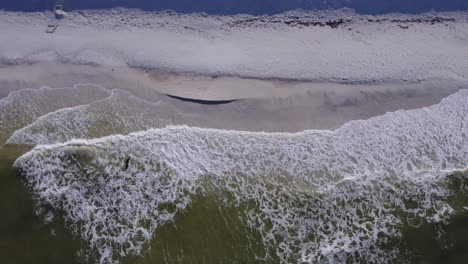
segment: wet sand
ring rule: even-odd
[[[138,97],[151,102],[162,102],[166,105],[163,116],[172,124],[186,124],[192,126],[238,130],[276,132],[293,132],[311,129],[334,129],[351,120],[366,119],[401,109],[414,109],[432,105],[461,89],[468,87],[463,80],[447,79],[428,80],[417,83],[406,83],[399,81],[392,83],[356,84],[323,83],[277,80],[249,79],[234,77],[192,75],[164,72],[155,70],[120,67],[47,63],[38,64],[13,65],[0,67],[0,96],[5,97],[10,91],[47,86],[55,88],[68,87],[81,83],[92,83],[108,89],[120,89],[129,91]],[[203,104],[203,101],[221,101],[221,104]],[[181,100],[166,95],[196,100]]]

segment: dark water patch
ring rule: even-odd
[[[413,228],[407,227],[403,229],[403,239],[401,243],[400,249],[403,254],[402,260],[409,263],[465,263],[468,259],[468,212],[465,211],[454,215],[448,225],[440,223],[426,223],[417,228]]]
[[[149,253],[142,257],[134,257],[125,259],[122,263],[126,264],[175,263],[278,263],[279,259],[272,258],[260,259],[266,255],[265,246],[261,241],[261,237],[255,230],[249,229],[242,219],[242,208],[228,207],[221,201],[222,197],[214,194],[194,197],[190,206],[186,211],[175,217],[173,222],[158,228],[154,236]]]
[[[400,250],[402,254],[401,260],[410,263],[467,263],[468,255],[468,172],[457,172],[447,177],[450,180],[448,184],[452,194],[446,201],[455,211],[448,223],[438,222],[440,223],[430,223],[423,221],[419,227],[411,227],[406,222],[402,229],[402,240],[397,242],[400,246]]]
[[[0,151],[0,251],[0,263],[9,264],[50,264],[77,263],[77,253],[80,246],[78,241],[74,240],[62,221],[54,221],[54,223],[49,225],[45,225],[40,218],[35,215],[31,195],[21,179],[21,175],[11,167],[16,158],[28,150],[28,147],[10,146],[4,146]]]
[[[229,192],[210,190],[217,194],[211,194],[193,197],[191,206],[183,213],[175,217],[173,223],[160,227],[155,233],[150,252],[142,259],[137,257],[126,260],[122,263],[199,263],[280,263],[274,254],[275,248],[265,248],[260,235],[246,225],[243,212],[259,210],[258,205],[255,201],[248,201],[236,207],[226,206],[225,199],[232,199]],[[468,173],[454,173],[448,182],[452,191],[452,195],[447,201],[456,211],[448,223],[433,223],[423,222],[417,227],[410,226],[406,221],[407,214],[399,214],[398,209],[394,212],[403,222],[401,229],[402,237],[388,238],[385,234],[381,234],[382,240],[373,247],[399,252],[397,259],[389,259],[390,263],[465,263],[468,258],[468,211],[457,211],[468,205],[467,192],[464,188],[468,183]],[[365,256],[344,252],[346,263],[366,263]],[[363,222],[371,219],[368,215],[358,213]],[[309,195],[309,200],[316,200],[315,195]],[[299,261],[298,254],[290,262]],[[266,218],[264,223],[267,228],[270,224]],[[279,246],[280,238],[275,246]],[[299,201],[297,206],[301,206]]]
[[[219,105],[231,103],[237,101],[238,101],[238,99],[226,100],[206,100],[187,98],[170,95],[167,95],[168,97],[182,101],[187,102],[199,104],[208,105]]]

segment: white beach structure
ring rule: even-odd
[[[66,14],[66,13],[63,9],[63,5],[57,4],[56,6],[55,4],[54,10],[54,14],[57,19],[63,18]]]

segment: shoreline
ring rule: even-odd
[[[352,120],[361,120],[403,109],[407,110],[429,106],[438,103],[444,98],[468,86],[463,80],[449,79],[426,80],[420,83],[397,84],[346,84],[303,82],[285,82],[227,77],[212,78],[205,76],[172,74],[124,67],[46,63],[0,67],[1,97],[7,96],[7,92],[29,88],[35,89],[45,86],[56,88],[70,87],[82,83],[89,83],[108,89],[117,89],[126,90],[138,98],[146,100],[151,108],[157,109],[162,118],[169,120],[171,124],[233,130],[276,132],[295,132],[312,129],[332,130]],[[209,101],[222,101],[226,104],[210,104]],[[163,103],[164,107],[160,108],[150,105]],[[191,100],[180,100],[182,98]]]
[[[175,72],[168,70],[164,70],[130,66],[115,66],[92,64],[83,64],[52,62],[41,62],[37,63],[0,64],[0,82],[7,86],[14,86],[8,90],[13,91],[19,89],[33,89],[45,86],[56,88],[71,87],[78,84],[94,84],[102,86],[107,89],[120,89],[134,91],[140,88],[170,96],[203,101],[224,101],[248,99],[255,99],[280,98],[302,93],[322,91],[356,89],[361,91],[378,90],[398,90],[413,89],[430,85],[468,86],[468,79],[457,77],[422,79],[417,81],[401,80],[392,80],[353,82],[340,82],[333,79],[327,80],[313,80],[247,77],[232,75],[219,75],[201,74],[194,72]],[[0,91],[0,98],[5,95],[4,91]],[[133,85],[138,87],[129,87]]]

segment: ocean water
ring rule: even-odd
[[[38,256],[45,245],[53,254],[45,254],[50,262],[129,263],[179,262],[184,263],[354,263],[359,262],[372,263],[466,261],[467,208],[468,112],[468,90],[461,91],[428,108],[389,113],[368,120],[352,121],[333,131],[305,131],[298,133],[261,133],[207,129],[185,126],[170,126],[151,129],[128,115],[121,115],[120,125],[113,128],[96,121],[112,117],[117,108],[122,112],[138,109],[128,107],[129,103],[112,104],[117,92],[86,105],[50,112],[13,133],[2,150],[2,169],[6,185],[21,191],[3,193],[5,201],[23,197],[26,214],[18,224],[22,228],[38,226],[30,245],[31,256]],[[15,209],[17,205],[3,204],[8,219],[14,219],[24,211]],[[77,116],[93,121],[85,126],[70,126],[66,124],[79,124]],[[2,254],[12,263],[14,249]],[[30,150],[19,146],[26,144],[41,144]],[[97,133],[88,129],[95,126],[106,128]],[[6,228],[14,220],[6,220],[1,228]],[[3,243],[15,246],[8,238]],[[148,114],[157,117],[157,110]]]
[[[205,196],[198,199],[194,199],[190,207],[182,214],[176,217],[173,222],[159,228],[154,235],[149,253],[136,257],[121,258],[121,263],[171,263],[175,262],[186,263],[263,263],[277,263],[278,260],[262,261],[254,257],[259,254],[263,254],[264,248],[260,239],[255,239],[258,234],[248,229],[239,220],[239,211],[234,208],[222,206],[219,198],[215,196]],[[12,169],[12,164],[17,157],[29,149],[15,146],[1,149],[0,156],[0,174],[2,178],[1,206],[2,216],[0,223],[2,251],[0,251],[2,263],[96,263],[98,259],[88,258],[87,261],[79,255],[81,242],[71,234],[62,221],[51,224],[46,224],[34,214],[34,202],[19,173]],[[468,216],[460,206],[466,203],[466,195],[455,197],[458,210],[451,218],[449,224],[426,224],[416,228],[410,227],[402,228],[403,235],[397,242],[396,248],[406,253],[399,258],[410,263],[462,263],[468,259],[466,237],[468,237]],[[452,186],[453,190],[459,190],[468,174],[456,174]],[[439,239],[438,231],[444,234],[443,240]]]
[[[106,89],[90,84],[86,85],[76,85],[75,87],[61,88],[55,88],[43,87],[39,89],[26,89],[12,92],[6,97],[0,99],[0,145],[3,145],[10,135],[17,130],[31,123],[44,114],[68,107],[71,107],[90,103],[98,99],[107,97],[109,93]]]
[[[164,113],[170,110],[170,106],[159,101],[154,103],[140,99],[129,92],[115,89],[117,90],[107,91],[108,97],[101,99],[95,96],[91,97],[93,101],[88,104],[84,103],[75,107],[62,108],[44,115],[11,134],[5,144],[30,145],[48,144],[68,141],[74,138],[96,138],[116,134],[126,134],[137,131],[144,130],[151,128],[164,127],[172,123]],[[81,91],[85,95],[88,91]],[[39,105],[35,107],[42,109]]]
[[[19,263],[38,263],[42,264],[51,263],[74,263],[76,259],[76,253],[79,249],[80,244],[65,227],[63,222],[57,222],[51,225],[46,225],[34,214],[32,198],[21,177],[16,170],[13,169],[13,163],[16,158],[30,149],[29,147],[13,146],[9,146],[0,148],[0,208],[1,212],[0,223],[0,262],[8,264]]]

